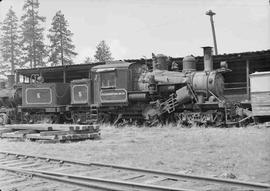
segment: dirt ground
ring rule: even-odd
[[[44,155],[55,157],[62,157],[68,159],[76,159],[88,161],[94,161],[149,168],[194,174],[222,177],[226,173],[231,173],[235,175],[238,180],[252,181],[259,182],[270,183],[270,128],[258,128],[254,127],[238,128],[183,128],[170,126],[166,127],[144,128],[132,127],[116,128],[105,125],[101,127],[101,139],[69,143],[43,144],[35,142],[16,142],[5,139],[0,140],[0,150],[26,153]]]

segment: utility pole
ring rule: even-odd
[[[216,56],[218,54],[217,45],[215,31],[213,17],[216,13],[215,13],[211,10],[210,10],[206,12],[206,15],[210,16],[210,20],[212,31],[214,44],[215,54]]]

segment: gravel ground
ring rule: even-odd
[[[44,155],[55,157],[62,157],[68,159],[76,159],[88,161],[94,161],[141,167],[203,175],[222,177],[224,174],[232,173],[240,180],[270,183],[270,128],[254,128],[256,127],[222,129],[218,128],[184,128],[168,126],[169,127],[143,128],[132,127],[116,128],[103,125],[101,128],[101,139],[69,143],[43,144],[35,142],[16,142],[5,139],[0,140],[0,150],[26,153]]]

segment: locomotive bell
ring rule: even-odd
[[[183,72],[189,72],[196,71],[196,61],[194,57],[195,56],[190,55],[188,56],[187,56],[183,58]]]
[[[168,57],[162,54],[157,54],[156,57],[156,62],[152,63],[154,64],[153,68],[155,69],[164,70],[168,70]]]

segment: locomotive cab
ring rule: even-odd
[[[97,66],[92,68],[93,76],[93,91],[95,92],[94,97],[94,103],[100,106],[124,106],[128,105],[129,95],[139,90],[139,85],[138,83],[141,71],[142,64],[124,62],[122,61],[114,61],[116,62],[111,62],[104,65]]]

